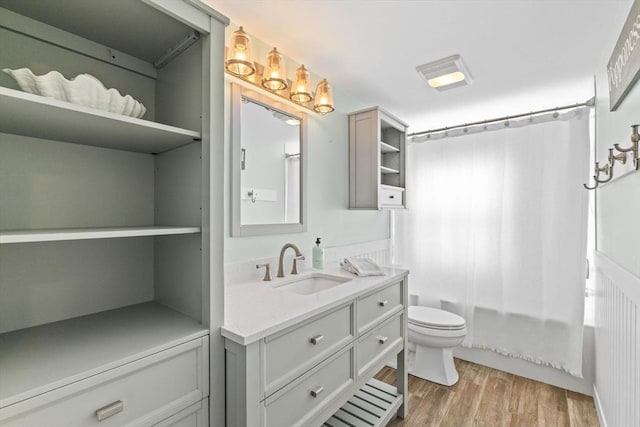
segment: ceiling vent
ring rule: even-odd
[[[470,84],[472,81],[472,77],[465,65],[460,55],[453,55],[442,59],[415,67],[418,72],[427,82],[429,86],[439,91],[442,91]]]

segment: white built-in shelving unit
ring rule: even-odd
[[[56,69],[68,79],[85,72],[145,104],[148,112],[141,118],[133,118],[23,92],[10,76],[0,72],[0,425],[87,425],[106,414],[114,417],[107,425],[191,425],[222,424],[224,419],[224,348],[218,331],[223,319],[222,235],[223,211],[217,200],[223,198],[223,79],[224,29],[227,19],[199,1],[127,0],[112,2],[73,0],[26,2],[9,0],[0,4],[0,68],[29,68],[38,76]],[[100,406],[109,405],[121,394],[125,409],[100,411]],[[161,65],[154,61],[180,46],[179,52]],[[185,49],[183,41],[189,37],[194,42]],[[173,387],[161,387],[162,382],[172,382]]]

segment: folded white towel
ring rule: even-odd
[[[356,275],[361,276],[370,276],[385,275],[384,271],[372,260],[368,258],[344,258],[340,263],[341,268]]]

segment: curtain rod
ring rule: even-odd
[[[578,103],[574,104],[528,112],[514,115],[505,116],[503,117],[468,123],[452,126],[411,133],[407,135],[408,137],[448,131],[454,129],[487,124],[509,120],[524,117],[546,113],[556,111],[578,108],[586,106],[593,107],[595,104],[595,97],[592,98],[582,103]]]

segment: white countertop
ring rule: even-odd
[[[407,269],[382,267],[387,275],[359,277],[338,268],[328,268],[321,270],[306,269],[298,275],[288,275],[283,278],[275,278],[271,281],[254,280],[246,283],[225,286],[225,320],[221,331],[223,336],[242,345],[247,345],[299,322],[337,306],[367,292],[398,280],[408,273]],[[276,287],[314,273],[320,273],[349,278],[350,281],[314,294],[302,295],[280,289]]]

